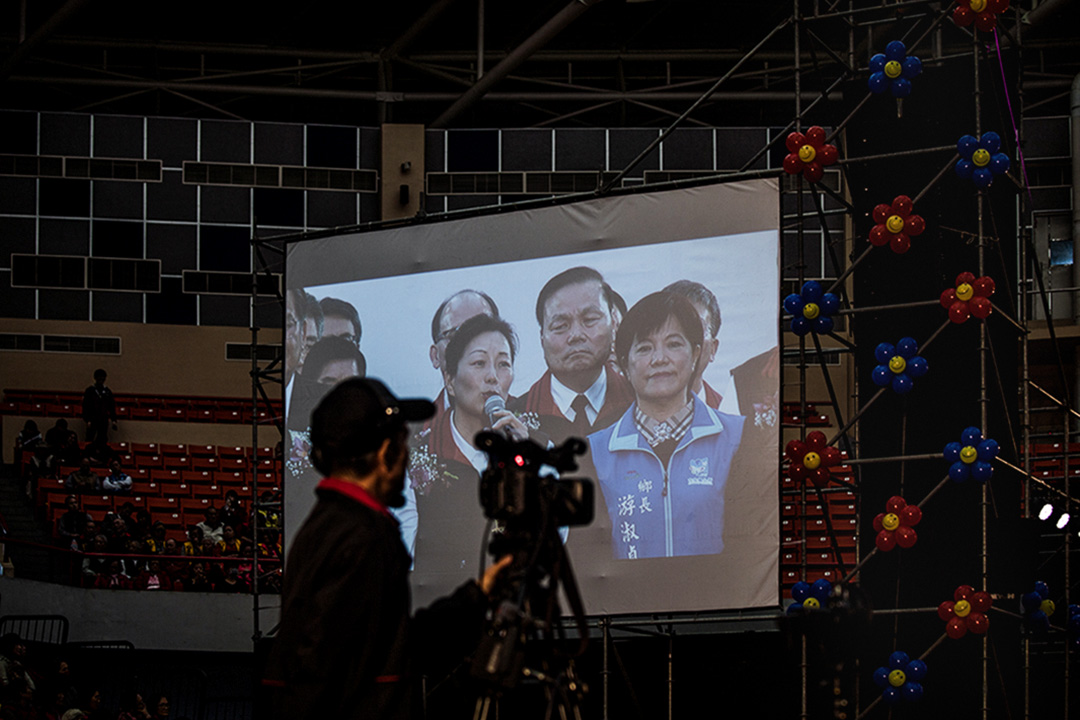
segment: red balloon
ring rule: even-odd
[[[954,601],[968,600],[975,592],[973,587],[969,585],[962,585],[957,587],[954,593]]]
[[[819,126],[812,126],[805,132],[806,141],[816,148],[821,147],[825,140],[826,134],[823,128]]]
[[[894,513],[899,514],[907,505],[906,501],[900,496],[893,496],[887,501],[886,508],[887,513]]]
[[[878,224],[873,227],[869,234],[869,240],[871,244],[877,247],[882,247],[889,243],[892,236],[888,231],[884,224]]]
[[[895,235],[893,235],[889,242],[891,249],[897,254],[905,254],[910,248],[910,240],[905,233],[902,232]]]
[[[797,154],[793,153],[785,156],[783,163],[784,171],[788,174],[795,175],[799,173],[802,169],[803,164]]]
[[[904,195],[900,195],[893,200],[891,207],[894,213],[905,217],[909,216],[913,209],[913,203],[910,197]]]
[[[967,302],[957,301],[949,307],[949,316],[951,321],[956,324],[963,324],[970,316],[970,310]]]
[[[875,539],[876,547],[883,552],[888,552],[894,549],[898,541],[893,533],[882,529],[877,535]]]
[[[807,477],[808,469],[800,462],[792,462],[789,467],[788,474],[791,479],[798,482],[802,481]]]
[[[827,166],[834,164],[838,158],[838,153],[837,149],[834,145],[828,144],[821,147],[817,155],[817,159],[821,162],[822,165]]]
[[[988,0],[987,8],[990,12],[1001,13],[1008,10],[1010,4],[1009,0]]]
[[[975,14],[969,7],[963,6],[959,6],[953,10],[953,19],[955,24],[961,27],[967,27],[975,20]]]
[[[971,314],[977,318],[984,319],[992,313],[992,306],[991,302],[988,298],[976,296],[969,301],[970,310]]]
[[[943,601],[938,607],[937,612],[940,619],[947,622],[954,617],[953,613],[954,601]]]
[[[797,153],[800,147],[806,144],[806,138],[801,132],[793,132],[788,135],[785,144],[790,153]]]
[[[822,179],[824,172],[821,163],[816,160],[806,165],[805,164],[803,172],[805,178],[810,182],[817,182]]]
[[[982,613],[976,612],[972,612],[964,619],[966,628],[975,634],[984,634],[988,631],[989,621],[987,616]]]
[[[994,294],[996,287],[994,280],[988,276],[984,276],[975,280],[973,284],[973,288],[975,296],[988,298]]]
[[[828,468],[834,467],[840,463],[841,459],[841,453],[836,447],[824,447],[821,452],[822,465]]]
[[[901,524],[895,531],[896,543],[902,548],[911,548],[917,541],[917,532],[912,528]]]
[[[958,286],[962,284],[973,284],[975,281],[975,276],[970,272],[965,272],[960,273],[957,277],[955,284]]]
[[[954,288],[948,288],[941,293],[940,300],[942,307],[947,309],[951,307],[953,303],[958,302]]]
[[[963,619],[958,617],[953,617],[946,625],[946,634],[953,639],[960,639],[966,634],[967,628]]]
[[[807,451],[807,447],[801,440],[793,439],[785,446],[785,454],[787,458],[793,462],[801,462]]]
[[[916,505],[907,505],[900,513],[900,521],[902,525],[913,527],[917,525],[922,520],[922,513],[920,508]]]
[[[988,611],[992,604],[992,600],[988,592],[979,591],[972,594],[968,599],[972,609],[973,613],[984,613]]]
[[[905,220],[905,232],[910,236],[919,236],[925,229],[925,221],[920,215],[909,215]]]
[[[984,11],[979,13],[975,17],[975,25],[978,30],[985,32],[991,32],[996,27],[996,15],[992,12]]]
[[[826,447],[827,441],[825,434],[820,431],[812,431],[806,437],[806,444],[809,449],[819,453]]]
[[[882,522],[884,517],[884,513],[879,513],[873,518],[872,524],[874,531],[878,533],[882,532],[884,528]]]
[[[831,479],[831,476],[827,467],[823,466],[820,466],[811,473],[810,477],[815,486],[819,487],[823,487],[827,485]]]
[[[874,222],[878,224],[882,224],[886,222],[888,218],[892,213],[892,210],[890,205],[882,203],[875,206],[872,214]]]

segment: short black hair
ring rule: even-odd
[[[366,358],[356,345],[340,337],[324,337],[316,342],[308,352],[300,377],[317,383],[318,377],[329,363],[339,360],[350,360],[355,361],[358,372],[358,376],[363,377],[366,373]]]
[[[329,297],[325,297],[319,303],[324,319],[327,317],[341,317],[347,319],[353,325],[356,345],[359,346],[362,333],[362,326],[358,311],[351,303],[337,298]]]
[[[581,284],[589,282],[596,282],[600,284],[602,295],[610,313],[617,306],[618,300],[622,300],[612,289],[604,279],[600,272],[591,267],[579,266],[564,271],[550,278],[540,291],[536,303],[535,312],[538,324],[543,327],[546,304],[550,297],[560,290],[571,285]],[[623,301],[621,309],[625,314],[625,301]]]
[[[499,310],[497,305],[494,300],[483,291],[472,289],[465,289],[457,292],[446,298],[440,305],[433,316],[431,326],[431,335],[433,344],[438,342],[438,337],[440,333],[440,327],[442,316],[449,302],[455,298],[468,293],[474,294],[482,298],[488,305],[493,316],[499,317]]]
[[[107,378],[107,372],[103,368],[99,368],[94,371],[93,376],[95,380]]]
[[[451,376],[456,375],[457,367],[464,355],[465,350],[470,342],[481,334],[488,332],[498,332],[506,338],[510,348],[511,362],[513,362],[517,351],[517,337],[511,325],[500,318],[484,315],[477,315],[465,321],[451,339],[447,346],[445,354],[446,363],[443,368]]]
[[[616,358],[621,367],[625,370],[630,349],[637,339],[646,337],[662,327],[669,318],[673,318],[678,322],[691,345],[701,347],[704,335],[700,318],[690,301],[680,295],[667,291],[659,291],[642,298],[625,315],[616,335],[615,346]]]
[[[705,308],[708,320],[710,338],[716,338],[722,323],[721,312],[716,296],[706,287],[700,283],[686,279],[682,279],[672,283],[662,290],[676,293]]]

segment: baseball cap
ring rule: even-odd
[[[382,441],[396,432],[407,422],[418,422],[431,417],[435,411],[435,404],[425,399],[399,399],[380,381],[374,378],[350,378],[336,385],[321,401],[312,413],[310,436],[313,448],[321,448],[323,457],[357,457],[378,448]]]

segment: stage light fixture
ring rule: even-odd
[[[1059,518],[1055,526],[1059,529],[1064,529],[1068,523],[1070,519],[1070,514],[1064,511]]]
[[[1046,503],[1040,511],[1038,515],[1039,519],[1044,521],[1050,518],[1053,513],[1054,509],[1051,503]]]

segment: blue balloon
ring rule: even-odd
[[[1040,632],[1044,632],[1049,629],[1050,624],[1047,615],[1041,610],[1035,610],[1029,617],[1029,626],[1033,631]]]
[[[895,651],[889,655],[888,666],[891,669],[897,669],[904,670],[910,660],[908,654],[902,651]]]
[[[802,315],[804,303],[798,294],[792,293],[785,297],[783,304],[784,310],[788,313],[794,315]]]
[[[901,694],[899,689],[890,685],[883,689],[882,695],[883,701],[888,705],[895,705],[900,701]]]
[[[991,478],[993,473],[993,469],[990,463],[981,461],[977,461],[971,465],[971,477],[980,482],[985,482]]]
[[[891,385],[894,392],[901,395],[909,393],[913,388],[913,380],[905,373],[901,373],[894,376]]]
[[[1068,605],[1067,612],[1067,617],[1072,618],[1075,616],[1080,615],[1080,605],[1074,603]]]
[[[1003,153],[997,153],[992,155],[988,166],[993,174],[998,175],[1004,174],[1009,170],[1011,163],[1009,156]]]
[[[961,438],[961,442],[965,445],[969,445],[973,446],[978,444],[983,438],[981,430],[977,427],[973,426],[969,426],[962,431]]]
[[[1047,584],[1043,581],[1037,581],[1035,584],[1035,591],[1042,600],[1048,599],[1049,593],[1049,589]]]
[[[920,700],[923,695],[923,686],[917,682],[907,682],[902,687],[902,696],[905,701],[914,702]]]
[[[916,356],[909,361],[907,367],[907,372],[914,378],[922,377],[928,373],[928,363],[926,359],[920,356]]]
[[[889,361],[896,353],[895,347],[889,343],[884,342],[877,345],[875,349],[875,358],[879,364],[887,365]]]
[[[910,79],[915,77],[922,73],[922,64],[920,59],[915,56],[908,56],[903,62],[902,77]]]
[[[832,591],[832,584],[827,579],[821,578],[814,582],[811,588],[812,595],[821,601],[827,600]]]
[[[947,461],[952,462],[958,462],[960,459],[960,452],[963,446],[958,442],[953,441],[947,444],[944,449],[944,456]]]
[[[979,146],[979,142],[973,135],[965,134],[957,141],[957,152],[962,158],[970,160],[974,152]]]
[[[820,316],[813,321],[813,332],[820,334],[826,334],[833,331],[834,326],[834,322],[832,318],[827,316]]]
[[[967,480],[970,475],[970,471],[967,465],[961,461],[956,461],[949,467],[949,478],[956,482],[963,482]]]
[[[1001,139],[997,132],[989,131],[983,134],[982,134],[979,140],[979,147],[992,154],[997,153],[1001,146]]]
[[[819,305],[823,314],[828,315],[834,314],[839,308],[839,297],[833,293],[825,293],[823,296]]]
[[[798,581],[791,587],[791,596],[796,602],[801,603],[808,597],[809,597],[811,588],[809,584],[804,581]]]
[[[810,321],[804,317],[800,316],[792,318],[791,325],[792,332],[801,337],[806,335],[810,331],[811,327]]]
[[[875,72],[868,77],[868,87],[871,92],[877,94],[883,93],[890,83],[884,72]]]
[[[910,96],[912,89],[910,81],[902,77],[893,80],[891,87],[891,93],[896,98],[904,98]]]
[[[884,688],[889,685],[888,681],[889,669],[885,667],[878,667],[873,674],[873,682],[879,687]]]
[[[981,189],[989,187],[992,183],[993,179],[993,172],[987,167],[983,167],[981,168],[976,168],[972,174],[972,180],[975,186]]]
[[[1025,612],[1037,611],[1043,599],[1036,590],[1032,592],[1026,593],[1021,597],[1021,606]]]
[[[887,60],[901,62],[904,58],[906,54],[906,45],[901,41],[895,40],[888,43],[885,50],[885,55]]]
[[[901,356],[907,360],[909,360],[916,356],[918,352],[918,345],[914,338],[908,337],[904,337],[897,343],[896,350]]]
[[[819,304],[823,295],[823,289],[817,281],[811,280],[805,282],[801,290],[800,294],[804,302]]]
[[[919,659],[913,659],[908,664],[906,672],[907,680],[919,682],[925,677],[928,669],[926,663]]]
[[[796,602],[789,605],[786,610],[786,614],[791,615],[797,614],[804,609],[802,603]]]
[[[954,169],[957,176],[962,179],[971,179],[975,166],[973,162],[969,160],[963,159],[956,163]]]
[[[877,53],[871,57],[869,64],[870,73],[883,73],[884,68],[887,61],[886,56],[882,53]]]
[[[987,439],[978,444],[977,450],[979,460],[981,460],[989,463],[995,458],[996,458],[999,452],[999,444],[994,439]]]
[[[879,365],[874,368],[872,375],[872,379],[875,385],[882,387],[887,387],[892,381],[892,373],[886,365]]]

